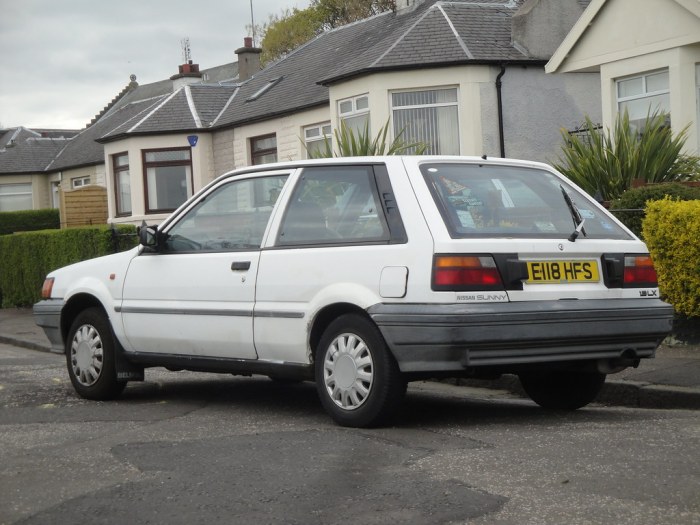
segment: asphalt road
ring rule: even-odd
[[[0,523],[103,523],[440,524],[444,523],[493,524],[700,524],[700,413],[696,411],[592,407],[572,413],[548,412],[506,393],[431,383],[412,384],[395,427],[371,430],[345,429],[334,425],[322,410],[312,384],[285,385],[265,378],[148,370],[147,382],[129,385],[120,401],[104,403],[81,400],[72,391],[62,357],[0,344]]]

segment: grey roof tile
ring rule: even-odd
[[[0,175],[26,173],[36,173],[43,172],[52,160],[66,145],[71,137],[76,135],[77,130],[32,130],[23,127],[0,130]]]

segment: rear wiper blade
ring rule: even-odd
[[[585,237],[586,233],[584,227],[585,220],[582,216],[568,193],[560,183],[560,188],[573,220],[575,226],[574,230],[568,238],[569,242],[574,242],[582,232]]]

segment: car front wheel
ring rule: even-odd
[[[395,414],[405,394],[406,386],[395,361],[377,328],[368,320],[356,314],[346,314],[339,317],[328,326],[321,338],[316,350],[315,377],[319,397],[325,409],[337,423],[343,426],[360,427],[376,426],[386,422]]]
[[[554,409],[574,410],[585,406],[594,401],[601,390],[607,375],[595,372],[561,371],[548,371],[546,372],[537,372],[521,373],[519,377],[524,390],[530,398],[543,408]]]
[[[108,319],[104,313],[98,308],[88,308],[80,313],[73,322],[66,341],[66,357],[69,376],[74,388],[79,395],[85,398],[95,400],[103,400],[112,399],[120,394],[126,386],[126,382],[117,380],[115,361],[115,347]]]

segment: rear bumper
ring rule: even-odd
[[[37,302],[33,307],[33,314],[35,323],[43,329],[51,344],[51,352],[64,353],[64,344],[61,332],[60,323],[61,313],[65,303],[64,300],[50,299]]]
[[[659,299],[621,299],[617,300],[584,300],[475,304],[378,304],[369,308],[368,312],[379,328],[403,372],[459,372],[473,367],[518,365],[587,360],[653,357],[657,347],[671,330],[673,318],[673,308]]]

